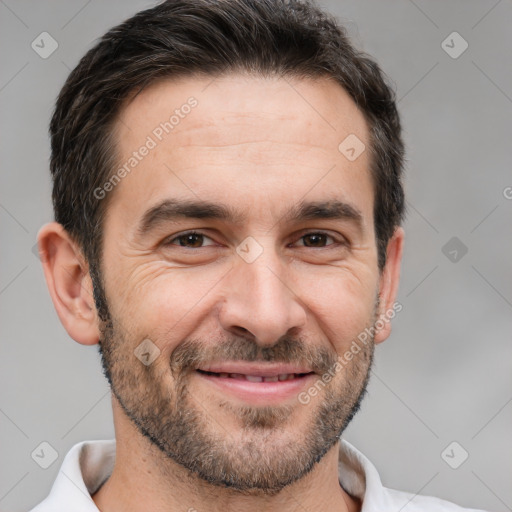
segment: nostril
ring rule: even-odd
[[[254,337],[251,332],[247,329],[240,326],[234,326],[229,330],[235,334],[244,338],[251,338],[253,342],[254,341]]]

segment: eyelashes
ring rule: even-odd
[[[194,240],[197,242],[198,238],[200,240],[209,239],[210,241],[214,241],[209,237],[201,232],[195,231],[190,231],[177,235],[167,240],[164,245],[167,246],[174,246],[185,247],[194,249],[195,248],[201,248],[205,246],[199,247],[188,247],[182,244],[174,244],[173,242],[177,240],[183,241],[188,239],[189,241]]]
[[[183,248],[187,250],[194,249],[201,249],[207,247],[216,246],[215,242],[211,238],[201,231],[192,230],[178,234],[166,239],[163,244],[166,247],[174,247]],[[297,240],[303,242],[299,247],[315,249],[327,249],[333,247],[347,246],[346,238],[342,237],[336,237],[329,233],[322,231],[308,231],[301,234]],[[211,241],[206,245],[202,244],[206,241]],[[325,240],[325,246],[321,243]],[[327,242],[332,239],[331,243]],[[320,246],[316,245],[320,242]]]

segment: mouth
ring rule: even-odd
[[[304,377],[313,373],[314,372],[296,373],[286,373],[263,375],[251,375],[240,373],[214,372],[197,369],[197,372],[208,376],[227,379],[226,378],[239,380],[243,380],[256,383],[265,382],[281,382],[304,378]]]
[[[308,368],[282,364],[264,363],[259,364],[239,362],[223,363],[197,368],[195,373],[204,383],[208,383],[209,391],[220,391],[224,399],[231,397],[246,403],[248,402],[255,405],[276,405],[281,402],[297,398],[298,394],[314,379],[317,374]]]

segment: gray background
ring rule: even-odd
[[[512,102],[512,1],[328,0],[320,2],[344,21],[356,44],[372,54],[395,83],[408,146],[406,246],[399,299],[404,309],[395,319],[392,337],[379,347],[369,393],[360,412],[346,432],[346,437],[376,464],[386,486],[449,499],[462,505],[494,510],[512,510],[512,419],[511,272],[512,168],[511,136]],[[38,258],[33,253],[36,234],[42,224],[52,219],[48,165],[49,150],[47,126],[55,98],[66,77],[82,55],[106,29],[153,2],[143,1],[26,1],[0,0],[0,42],[1,54],[0,107],[2,112],[0,198],[0,305],[1,309],[0,406],[1,448],[0,511],[27,510],[47,495],[66,452],[76,441],[114,437],[108,387],[102,375],[96,347],[85,347],[73,342],[60,325],[49,297]],[[30,456],[43,440],[49,442],[60,455],[45,471]],[[42,31],[50,33],[60,46],[44,60],[30,46]],[[455,30],[470,46],[457,58],[450,57],[441,44]],[[452,465],[460,461],[465,449],[470,457],[457,469],[452,469],[440,455],[453,440],[460,444],[448,452]],[[456,35],[443,44],[453,53],[460,51],[462,42]],[[458,238],[446,250],[442,249],[453,236]]]

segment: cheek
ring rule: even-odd
[[[324,333],[338,353],[343,352],[360,333],[373,322],[373,318],[378,287],[376,276],[370,275],[356,274],[347,269],[339,268],[332,272],[317,273],[301,279],[300,284],[296,285],[300,295],[313,317],[313,321],[318,324],[320,331]]]
[[[132,339],[141,339],[148,338],[156,344],[163,353],[167,355],[200,324],[203,318],[207,313],[206,308],[210,302],[209,298],[214,292],[215,288],[223,274],[213,270],[209,271],[204,267],[193,269],[163,269],[156,266],[152,269],[148,268],[136,278],[124,280],[123,290],[119,290],[118,296],[122,297],[122,301],[113,301],[118,305],[117,318],[121,318],[126,329]]]
[[[225,265],[207,265],[184,269],[168,268],[156,262],[137,267],[134,271],[123,273],[127,277],[118,280],[111,288],[115,293],[109,296],[112,312],[123,324],[133,343],[137,344],[148,337],[167,357],[178,344],[201,327],[208,325],[214,329],[218,328],[214,315],[215,307],[222,302],[230,299],[230,293],[223,278],[229,270]],[[287,277],[291,289],[306,309],[310,319],[306,330],[328,339],[339,354],[372,321],[379,276],[370,271],[368,265],[354,263],[350,266],[301,265],[291,266]]]

